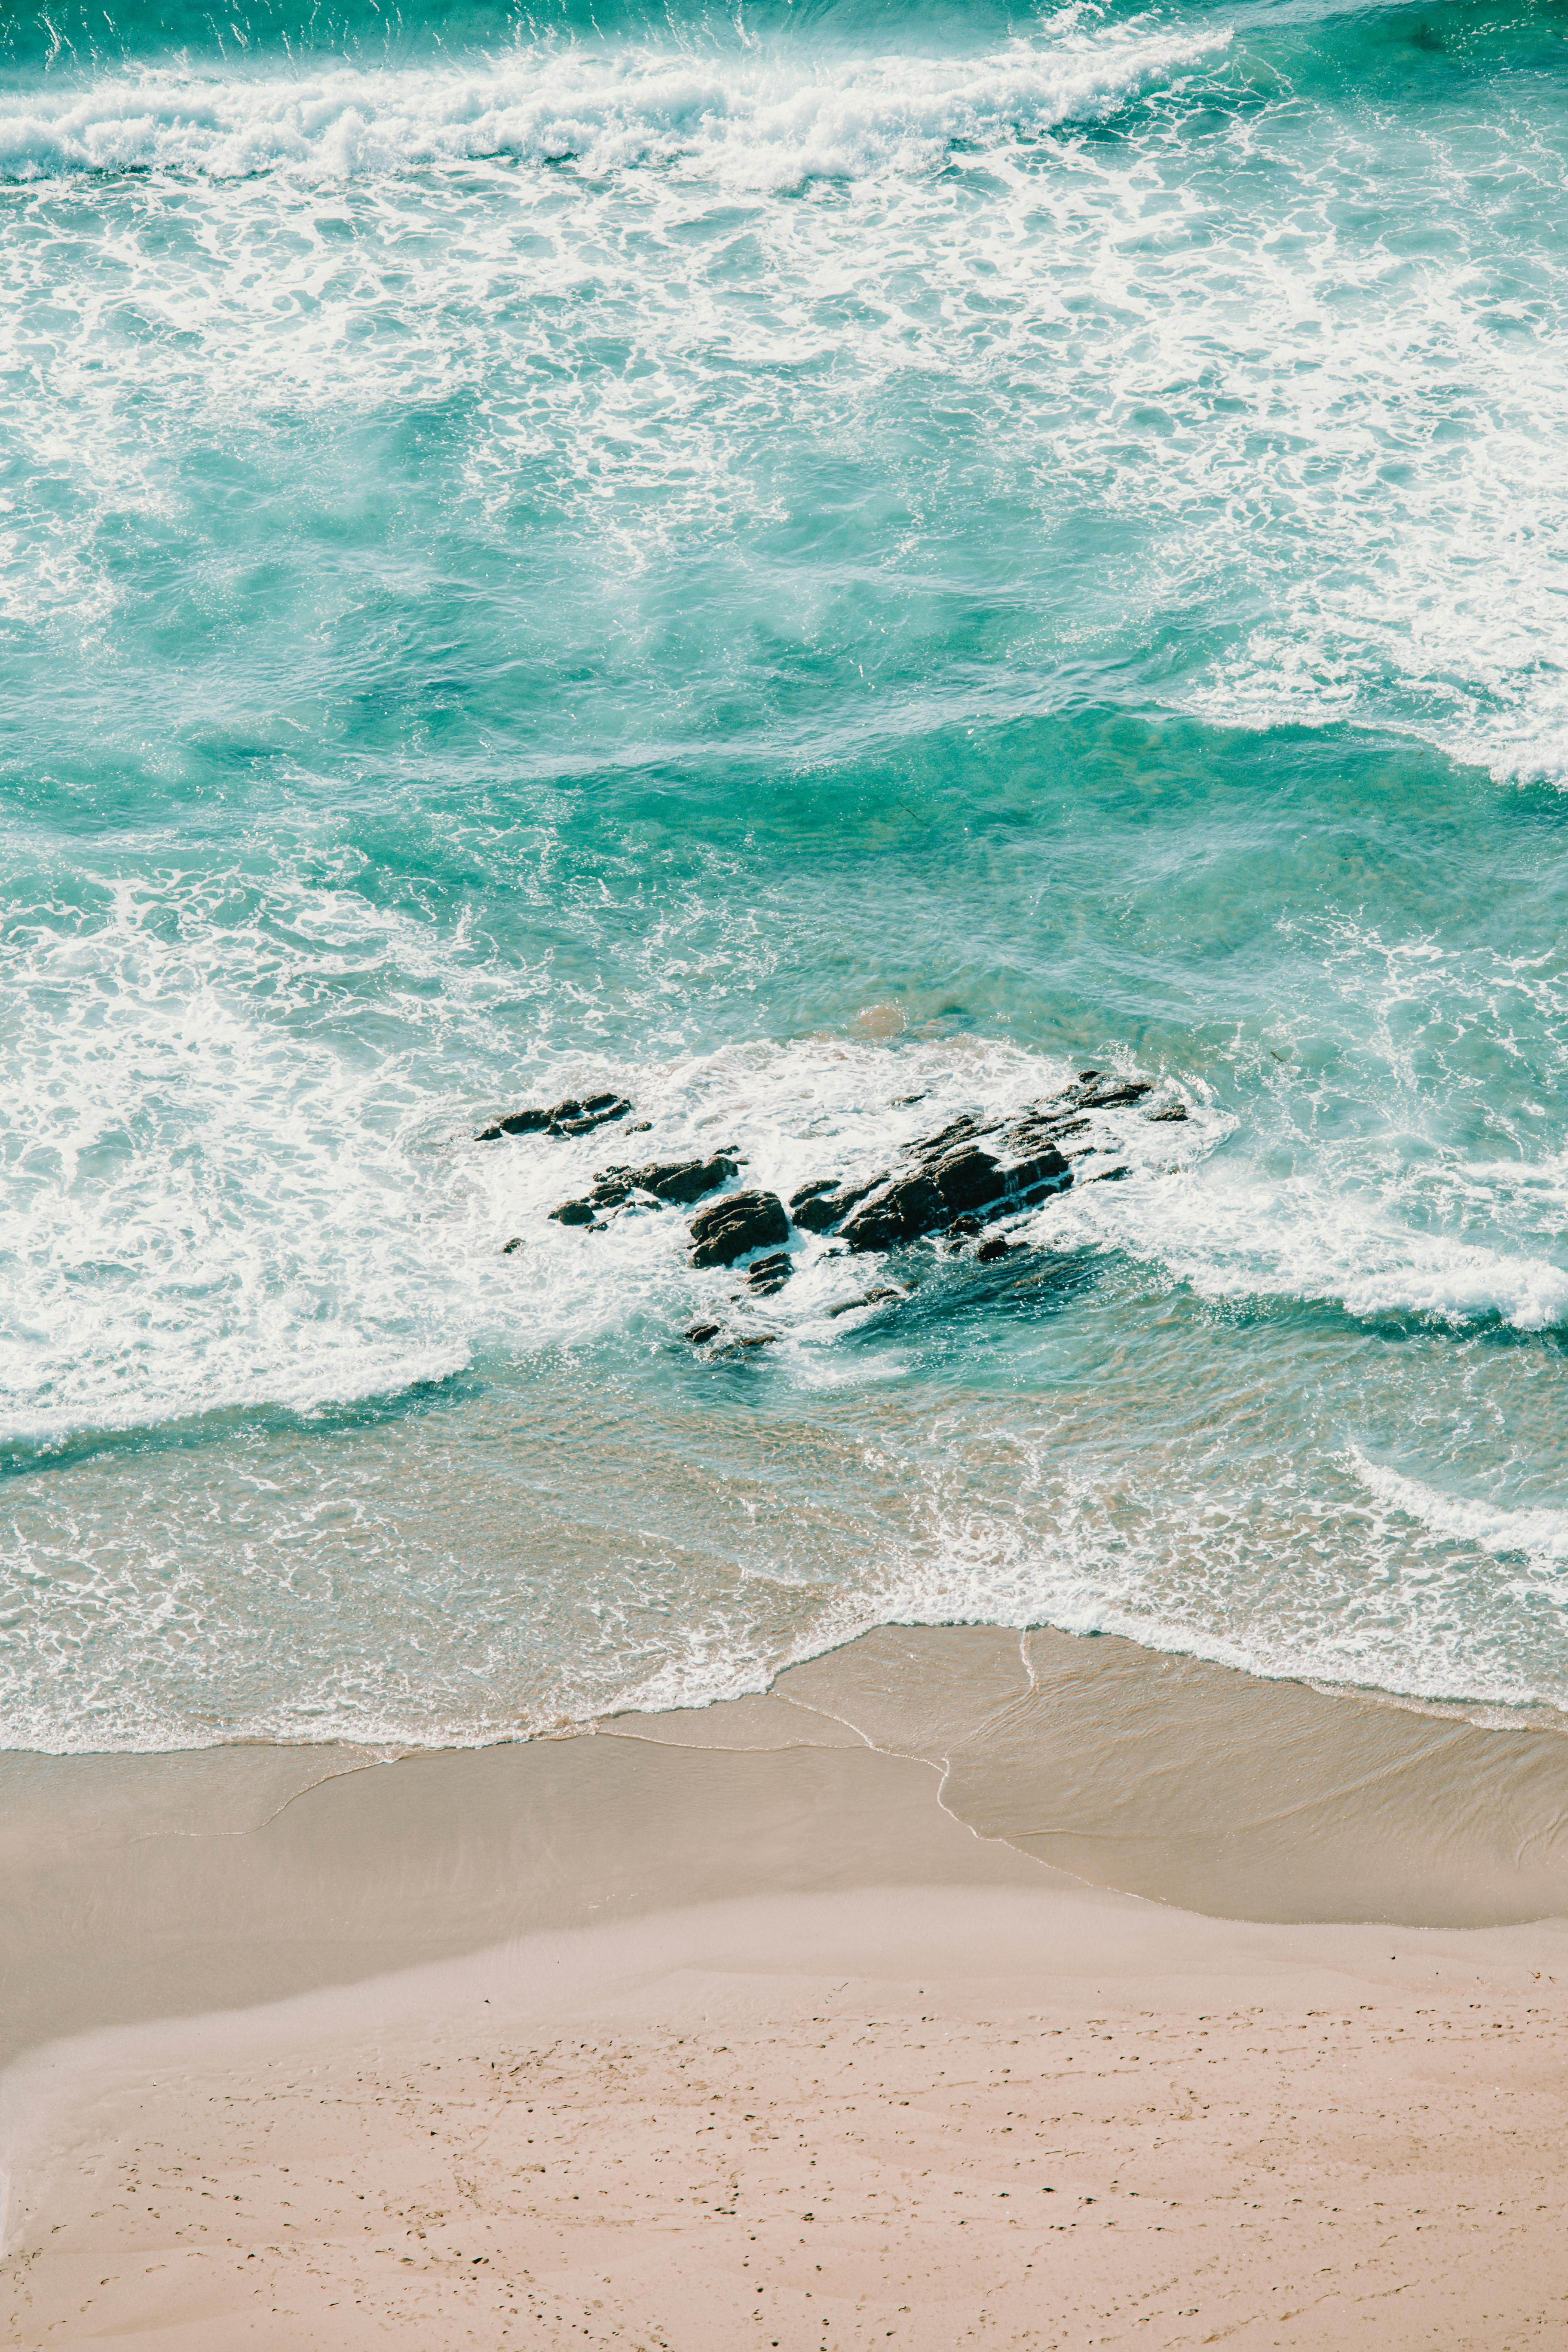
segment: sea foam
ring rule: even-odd
[[[1227,32],[1075,31],[1069,24],[1053,37],[1019,38],[982,55],[839,54],[797,43],[741,53],[545,41],[459,65],[219,75],[159,66],[0,96],[0,171],[22,179],[66,172],[172,171],[229,178],[274,169],[324,181],[498,158],[575,165],[593,177],[650,164],[701,176],[738,190],[781,190],[816,179],[931,171],[957,145],[994,146],[1106,114],[1226,47]]]

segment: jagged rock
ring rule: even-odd
[[[973,1238],[999,1216],[1022,1213],[1073,1182],[1072,1171],[1059,1146],[1089,1127],[1085,1112],[1130,1108],[1152,1092],[1152,1081],[1108,1077],[1086,1068],[1062,1095],[1008,1118],[963,1114],[906,1150],[904,1171],[851,1186],[836,1178],[820,1179],[798,1190],[790,1200],[790,1213],[797,1227],[819,1234],[835,1233],[857,1250],[879,1249],[942,1233],[955,1238]],[[1181,1110],[1150,1116],[1185,1116]]]
[[[609,1091],[583,1099],[570,1098],[551,1108],[534,1108],[507,1116],[476,1136],[477,1141],[490,1141],[515,1135],[546,1133],[557,1136],[574,1136],[592,1131],[598,1127],[623,1118],[634,1108],[630,1101]]]
[[[524,1246],[522,1236],[514,1236],[503,1245],[502,1254],[507,1255],[515,1254]]]
[[[858,1250],[882,1249],[949,1228],[959,1216],[976,1215],[984,1223],[1029,1208],[1072,1182],[1071,1170],[1059,1151],[1049,1143],[1031,1158],[1009,1166],[973,1143],[962,1140],[956,1149],[879,1189],[840,1226],[841,1236]]]
[[[588,1201],[578,1200],[567,1202],[550,1213],[552,1220],[569,1226],[582,1226],[593,1224],[596,1212]]]
[[[638,1190],[664,1202],[688,1205],[717,1188],[738,1173],[737,1162],[724,1154],[705,1160],[692,1160],[633,1168],[616,1167],[602,1172],[589,1195],[568,1202],[550,1213],[554,1220],[569,1224],[586,1224],[602,1212],[618,1208]]]
[[[855,1298],[835,1304],[826,1309],[827,1319],[835,1319],[858,1308],[900,1299],[908,1295],[895,1288],[883,1286]]]
[[[776,1343],[781,1334],[774,1332],[747,1334],[731,1331],[726,1334],[719,1324],[710,1322],[693,1325],[683,1335],[689,1342],[702,1348],[717,1340],[716,1354],[730,1354],[759,1349]]]
[[[791,1198],[790,1213],[795,1224],[805,1231],[829,1232],[877,1187],[873,1181],[851,1188],[842,1188],[837,1179],[829,1179],[805,1188]]]
[[[1011,1255],[1015,1245],[998,1234],[983,1243],[973,1254],[977,1263],[985,1264],[996,1262]]]
[[[1189,1116],[1185,1103],[1176,1102],[1150,1111],[1145,1115],[1151,1122],[1161,1123],[1185,1121]]]
[[[693,1242],[692,1265],[698,1268],[730,1265],[753,1250],[778,1246],[788,1242],[789,1223],[782,1202],[772,1192],[746,1192],[727,1196],[694,1217],[690,1230]]]
[[[753,1262],[747,1272],[748,1287],[762,1296],[773,1295],[793,1276],[794,1262],[787,1251],[778,1251]]]
[[[1152,1091],[1152,1081],[1104,1081],[1077,1094],[1078,1107],[1083,1109],[1100,1109],[1126,1107],[1138,1102]]]
[[[666,1163],[652,1163],[637,1168],[615,1167],[602,1172],[589,1198],[596,1207],[617,1206],[637,1190],[669,1203],[689,1205],[733,1178],[739,1171],[736,1160],[721,1153],[706,1160],[691,1159]]]

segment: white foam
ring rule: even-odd
[[[1413,1518],[1436,1537],[1476,1547],[1495,1557],[1520,1555],[1534,1565],[1555,1568],[1568,1562],[1568,1508],[1554,1507],[1505,1507],[1483,1499],[1448,1494],[1368,1458],[1359,1448],[1352,1448],[1348,1458],[1356,1477],[1379,1502]]]
[[[1568,1324],[1568,1273],[1546,1255],[1517,1246],[1487,1246],[1446,1234],[1426,1233],[1373,1189],[1362,1198],[1336,1190],[1331,1171],[1279,1181],[1241,1168],[1186,1174],[1126,1190],[1113,1202],[1087,1193],[1064,1204],[1053,1222],[1057,1236],[1122,1247],[1153,1261],[1205,1297],[1239,1300],[1300,1300],[1334,1304],[1356,1318],[1418,1317],[1458,1326],[1494,1317],[1520,1330],[1537,1331]],[[1398,1191],[1398,1175],[1391,1170],[1387,1191]]]
[[[341,66],[322,70],[245,76],[168,67],[105,74],[61,90],[47,85],[0,96],[0,171],[20,179],[72,171],[160,170],[235,178],[271,170],[325,182],[503,157],[542,164],[571,161],[594,177],[653,164],[742,190],[779,190],[814,179],[931,171],[956,143],[988,145],[1037,137],[1065,121],[1100,116],[1226,47],[1225,29],[1188,35],[1143,27],[1080,31],[1070,10],[1047,32],[975,55],[844,54],[797,40],[736,50],[542,40],[465,63],[405,68]]]
[[[356,897],[295,881],[286,870],[263,887],[243,877],[110,885],[81,920],[17,919],[6,970],[16,1003],[32,1009],[7,1041],[10,1320],[0,1348],[0,1438],[50,1444],[83,1429],[135,1427],[264,1404],[300,1412],[445,1379],[482,1350],[536,1355],[647,1323],[662,1335],[725,1295],[730,1277],[692,1272],[684,1218],[668,1212],[622,1215],[603,1237],[560,1226],[549,1214],[608,1163],[736,1148],[749,1181],[788,1193],[816,1176],[879,1172],[901,1144],[963,1109],[1010,1109],[1060,1085],[1066,1065],[993,1042],[883,1047],[846,1039],[748,1045],[637,1067],[569,1057],[515,1073],[495,1108],[609,1083],[631,1094],[648,1132],[474,1144],[472,1108],[439,1084],[457,1033],[489,1089],[499,1083],[488,1006],[516,997],[518,972]],[[834,1294],[834,1271],[812,1244],[784,1319],[805,1325]],[[401,1025],[402,1050],[368,1054],[360,1039],[356,992],[368,982],[379,999],[381,1031]],[[237,923],[224,907],[230,891],[254,902]]]
[[[1564,292],[1556,260],[1521,227],[1556,200],[1554,149],[1528,121],[1510,141],[1518,204],[1493,205],[1494,139],[1462,106],[1388,112],[1363,150],[1331,100],[1289,90],[1211,133],[1226,92],[1228,26],[1105,25],[1067,11],[1027,39],[955,55],[831,47],[803,27],[757,47],[544,41],[461,62],[271,72],[120,71],[0,93],[0,168],[23,177],[132,168],[153,177],[112,189],[110,241],[14,236],[0,362],[28,391],[3,420],[22,470],[55,485],[47,502],[0,513],[0,612],[98,627],[124,592],[123,517],[179,517],[177,453],[188,434],[255,436],[280,407],[329,419],[475,393],[458,519],[486,535],[529,469],[580,570],[613,596],[673,551],[711,552],[791,510],[790,452],[841,442],[847,412],[869,473],[899,493],[900,461],[879,451],[887,389],[929,383],[973,424],[977,475],[1033,511],[1013,543],[1052,550],[1091,509],[1113,522],[1101,560],[1070,563],[1002,661],[837,700],[830,746],[1047,709],[1108,660],[1114,676],[1178,621],[1191,660],[1157,690],[1220,724],[1343,723],[1407,732],[1517,780],[1568,773],[1568,677],[1554,648],[1568,387],[1551,326]],[[647,748],[680,736],[687,704],[655,676],[637,699]],[[1145,93],[1160,101],[1112,140],[1039,137]],[[713,206],[742,202],[747,267],[736,279]],[[115,338],[121,288],[150,322],[130,366]],[[822,749],[816,710],[767,746],[797,756]],[[637,352],[635,370],[597,367],[602,342]],[[260,468],[300,464],[294,443],[255,452]],[[922,493],[933,529],[949,520],[936,477]],[[700,668],[691,691],[729,685]]]

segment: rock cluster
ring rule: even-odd
[[[690,1230],[694,1245],[690,1261],[695,1268],[727,1266],[756,1249],[776,1249],[789,1241],[789,1221],[780,1198],[772,1192],[747,1191],[726,1196],[694,1216]]]
[[[567,1138],[589,1132],[601,1126],[626,1117],[634,1107],[627,1099],[607,1091],[582,1100],[567,1099],[552,1107],[530,1108],[506,1117],[476,1135],[476,1141],[490,1142],[510,1136],[542,1133]]]
[[[668,1204],[689,1205],[738,1174],[738,1162],[724,1153],[706,1159],[690,1159],[635,1168],[616,1166],[603,1171],[585,1198],[568,1202],[551,1213],[554,1220],[569,1225],[592,1224],[601,1213],[620,1207],[637,1192]]]
[[[1027,1212],[1075,1181],[1063,1143],[1087,1128],[1087,1113],[1131,1108],[1152,1092],[1149,1081],[1111,1078],[1087,1069],[1058,1098],[1000,1117],[963,1116],[903,1150],[892,1170],[854,1185],[828,1176],[797,1190],[786,1206],[777,1194],[761,1190],[721,1192],[740,1172],[740,1159],[730,1153],[602,1170],[586,1195],[563,1203],[551,1213],[559,1223],[597,1229],[603,1218],[635,1200],[689,1207],[717,1192],[690,1220],[691,1264],[697,1269],[736,1266],[745,1259],[744,1280],[754,1297],[771,1297],[791,1278],[795,1264],[788,1247],[792,1227],[836,1239],[854,1252],[878,1252],[919,1240],[976,1241],[975,1258],[984,1263],[1005,1257],[1012,1244],[986,1227]],[[621,1096],[604,1094],[514,1115],[482,1132],[479,1141],[521,1133],[580,1134],[626,1117],[634,1106]],[[826,1309],[831,1316],[903,1296],[885,1286]],[[1144,1114],[1160,1121],[1185,1118],[1185,1107],[1176,1102]],[[686,1334],[696,1344],[706,1344],[721,1327],[703,1322]],[[1126,1168],[1110,1168],[1103,1177],[1125,1175]]]
[[[1131,1106],[1152,1091],[1149,1081],[1104,1081],[1091,1070],[1057,1101],[1012,1117],[987,1120],[965,1115],[909,1150],[904,1169],[847,1189],[833,1179],[820,1181],[797,1191],[788,1205],[795,1224],[809,1231],[836,1234],[856,1250],[879,1250],[939,1234],[969,1237],[1003,1216],[1020,1213],[1070,1185],[1074,1177],[1059,1144],[1084,1129],[1086,1111]]]

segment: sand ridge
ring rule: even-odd
[[[772,1695],[688,1715],[618,1718],[592,1736],[381,1763],[339,1752],[17,1764],[0,1938],[12,2063],[0,2078],[1,2321],[21,2352],[89,2345],[158,2352],[613,2345],[670,2352],[1110,2346],[1568,2347],[1568,2263],[1562,2255],[1568,1965],[1567,1893],[1568,1739],[1377,1706],[1055,1635],[889,1629],[780,1677]]]
[[[251,2015],[248,2049],[216,2032],[195,2056],[162,2025],[93,2109],[7,2272],[12,2339],[26,2352],[63,2345],[154,2347],[590,2345],[675,2352],[998,2344],[1030,2351],[1093,2346],[1503,2347],[1568,2344],[1568,2269],[1561,2252],[1568,2061],[1568,1936],[1554,1928],[1383,1938],[1368,1929],[1251,1930],[1096,1898],[1004,1889],[755,1901],[547,1940],[359,1990],[360,2015],[392,2001],[372,2037],[343,2038],[357,1997],[346,1991]],[[871,1972],[895,1950],[927,1949],[936,1965],[921,1982]],[[1034,1948],[1047,1964],[1026,1975],[986,1976]]]

